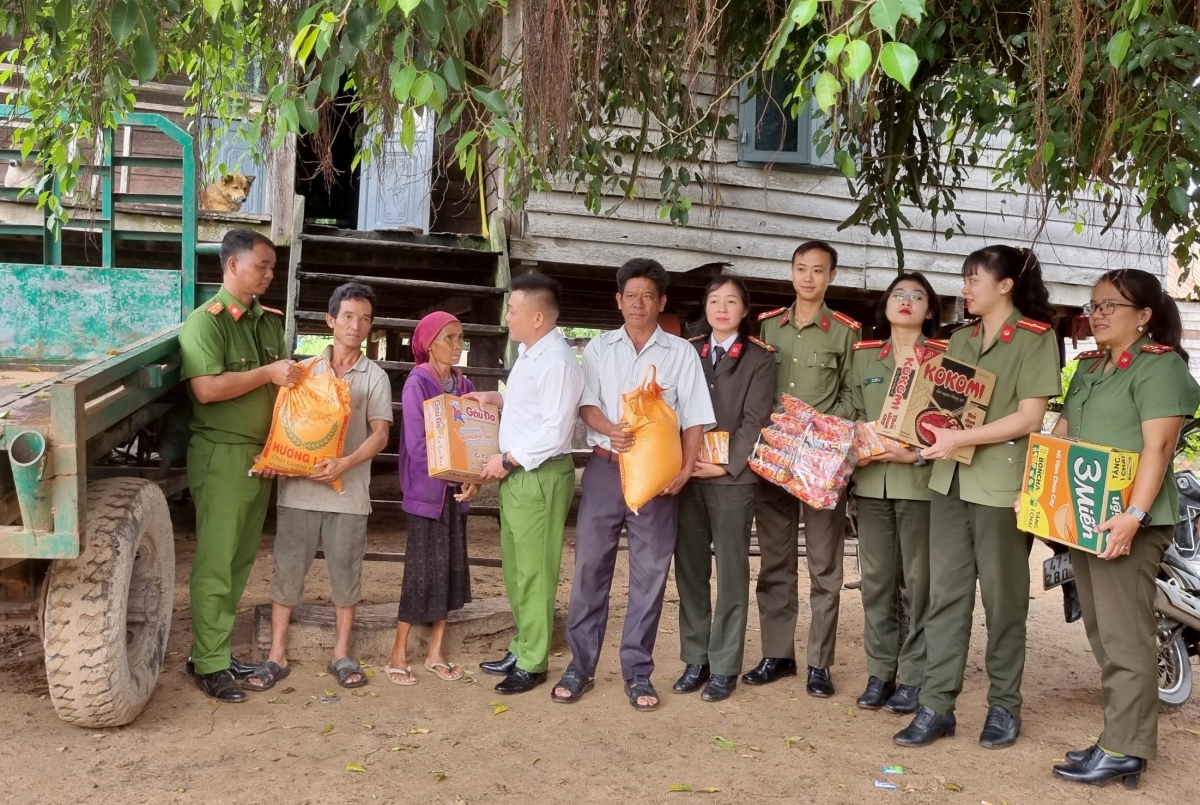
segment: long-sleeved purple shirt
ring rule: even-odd
[[[451,482],[430,477],[428,470],[423,402],[444,393],[440,384],[431,372],[418,367],[409,373],[402,390],[402,430],[399,442],[399,476],[403,498],[402,507],[405,512],[435,520],[440,518],[448,486]],[[459,395],[474,391],[474,385],[464,376],[460,375],[458,381]],[[459,505],[460,512],[467,512],[470,504],[464,502]]]

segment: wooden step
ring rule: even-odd
[[[420,320],[381,317],[373,319],[373,328],[378,329],[391,330],[410,332],[417,326]],[[462,324],[464,334],[470,336],[506,336],[508,332],[507,328],[502,326],[467,323]],[[294,317],[299,321],[308,321],[325,323],[327,314],[323,312],[297,311]]]
[[[443,291],[447,293],[472,296],[502,296],[508,291],[504,288],[435,281],[419,280],[395,277],[380,277],[361,275],[346,275],[333,273],[300,271],[296,276],[302,281],[337,283],[357,282],[373,286],[399,287],[426,290]]]
[[[475,256],[496,254],[481,243],[479,247],[468,245],[469,241],[461,237],[452,239],[456,246],[432,236],[403,235],[399,233],[390,233],[391,237],[381,237],[384,233],[371,233],[348,230],[339,230],[337,234],[301,234],[300,239],[303,243],[342,249],[357,249],[370,248],[399,249],[450,256]]]

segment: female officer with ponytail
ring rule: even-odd
[[[1002,245],[987,247],[968,255],[963,267],[965,307],[976,319],[953,333],[947,354],[997,375],[984,423],[969,430],[934,429],[935,443],[921,452],[926,459],[937,459],[930,482],[930,599],[926,625],[926,669],[919,699],[920,707],[911,724],[893,738],[901,746],[923,746],[956,732],[955,703],[962,686],[969,648],[977,579],[987,620],[986,664],[990,683],[988,712],[979,742],[988,749],[1011,745],[1020,733],[1021,685],[1025,654],[1029,588],[1028,538],[1018,530],[1013,508],[1021,488],[1028,436],[1040,429],[1049,399],[1061,393],[1059,344],[1051,324],[1054,314],[1038,261],[1031,251]],[[970,464],[960,464],[947,457],[966,445],[976,447]]]
[[[1156,758],[1158,706],[1155,598],[1155,575],[1178,521],[1178,498],[1171,461],[1184,418],[1194,415],[1200,402],[1200,388],[1188,372],[1186,353],[1180,347],[1182,326],[1175,302],[1164,293],[1158,279],[1145,271],[1131,269],[1109,272],[1097,282],[1086,310],[1100,350],[1082,354],[1054,433],[1140,453],[1128,508],[1098,524],[1097,531],[1108,531],[1107,547],[1099,556],[1071,548],[1086,631],[1101,670],[1105,726],[1095,746],[1067,754],[1067,762],[1054,766],[1053,773],[1063,779],[1100,786],[1119,778],[1129,787],[1136,787],[1146,760]]]

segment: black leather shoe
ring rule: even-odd
[[[928,707],[921,706],[908,727],[894,736],[894,741],[897,745],[912,747],[920,747],[928,745],[942,737],[954,737],[956,729],[956,718],[952,715],[940,715]]]
[[[740,677],[743,682],[749,685],[764,685],[778,680],[785,677],[797,675],[797,666],[795,660],[790,658],[763,658],[755,668]]]
[[[529,691],[546,681],[547,676],[546,672],[531,673],[519,668],[515,668],[502,681],[495,686],[495,692],[502,694],[517,694]]]
[[[899,714],[911,714],[916,712],[919,706],[919,698],[920,688],[915,686],[900,684],[884,705],[884,708],[891,712]]]
[[[1082,616],[1081,605],[1076,584],[1074,581],[1068,581],[1062,585],[1063,596],[1064,618],[1066,623],[1072,623],[1079,620]]]
[[[877,710],[883,707],[895,691],[893,683],[871,676],[868,681],[865,691],[856,701],[856,705],[861,709]]]
[[[712,674],[701,693],[701,700],[708,702],[718,702],[729,698],[736,687],[737,681],[736,675],[726,675]]]
[[[809,666],[806,690],[808,694],[815,697],[826,698],[834,696],[835,690],[828,668],[816,668]]]
[[[710,676],[709,665],[687,664],[683,673],[672,688],[675,693],[682,694],[698,691]]]
[[[1067,762],[1072,763],[1079,763],[1088,757],[1092,747],[1087,747],[1089,748],[1078,750],[1073,750],[1066,752],[1064,756]]]
[[[230,671],[224,670],[208,674],[196,674],[194,678],[198,688],[206,694],[209,698],[222,703],[237,703],[244,702],[247,697],[241,686]]]
[[[1003,748],[1014,744],[1020,732],[1020,720],[1004,708],[999,706],[990,706],[984,727],[980,736],[980,745],[986,748]]]
[[[1095,745],[1086,750],[1085,757],[1080,760],[1053,766],[1053,774],[1061,779],[1096,786],[1103,786],[1115,780],[1121,780],[1127,788],[1134,789],[1138,787],[1140,776],[1145,767],[1144,759],[1131,756],[1115,757],[1104,752],[1099,746]]]
[[[516,667],[518,656],[511,652],[506,652],[506,654],[501,660],[481,662],[479,668],[484,672],[492,675],[505,676],[509,675]]]
[[[258,665],[247,662],[233,655],[228,669],[233,676],[240,682],[251,675],[258,669]],[[186,664],[186,671],[189,676],[195,677],[196,673],[193,660],[189,657]]]

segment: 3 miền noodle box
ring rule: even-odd
[[[1096,526],[1116,514],[1123,512],[1127,506],[1137,468],[1138,455],[1133,452],[1051,435],[1034,434],[1030,438],[1026,466],[1025,483],[1020,499],[1018,526],[1024,531],[1095,554],[1103,553],[1107,545],[1108,531],[1096,531]]]
[[[477,483],[484,465],[490,456],[500,452],[498,446],[499,413],[497,407],[450,395],[442,394],[424,401],[424,413],[428,469],[430,477],[466,483]]]
[[[934,439],[930,427],[963,430],[983,424],[997,377],[993,373],[920,345],[915,345],[913,354],[897,364],[875,430],[879,434],[918,448],[932,446]],[[958,449],[950,458],[965,464],[971,463],[974,445]]]

